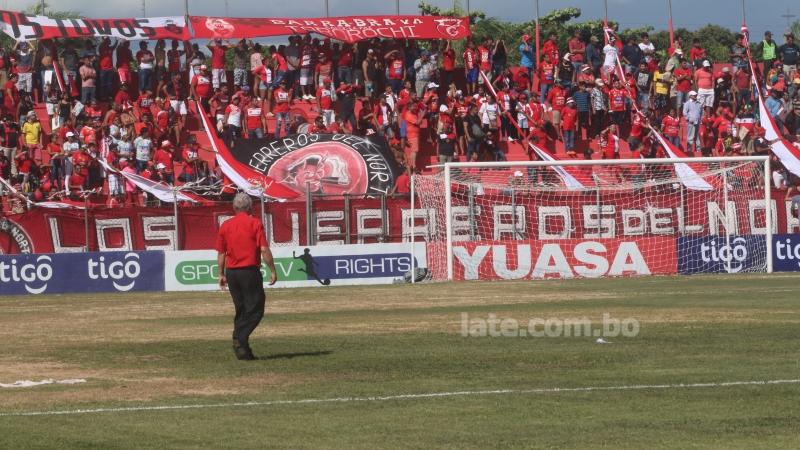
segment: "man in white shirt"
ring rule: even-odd
[[[152,141],[149,136],[149,131],[146,127],[141,130],[141,135],[135,139],[133,143],[135,148],[136,158],[137,173],[140,173],[147,168],[148,163],[151,159],[152,155]]]

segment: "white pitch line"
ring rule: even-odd
[[[645,385],[597,386],[568,388],[506,389],[443,392],[361,397],[313,398],[308,399],[264,401],[260,402],[241,402],[210,404],[169,405],[108,408],[61,410],[17,412],[8,412],[0,413],[0,417],[41,416],[125,412],[176,410],[195,409],[243,407],[332,403],[361,402],[373,402],[397,400],[437,398],[513,394],[538,394],[605,391],[650,390],[704,388],[720,388],[742,386],[758,386],[792,384],[800,384],[800,379],[780,380],[732,381],[733,382]]]

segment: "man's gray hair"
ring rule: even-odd
[[[252,201],[249,195],[245,193],[237,193],[233,200],[233,206],[234,210],[238,212],[243,211],[250,211],[252,207]]]

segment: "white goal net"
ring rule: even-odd
[[[656,159],[601,161],[544,161],[488,163],[451,163],[439,168],[436,174],[415,176],[414,187],[421,204],[413,222],[425,222],[429,268],[433,279],[474,280],[564,278],[672,274],[760,272],[771,271],[770,243],[775,217],[768,184],[769,163],[767,157],[732,157],[726,158]]]

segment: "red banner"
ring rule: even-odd
[[[178,210],[177,233],[172,207],[156,208],[139,208],[89,209],[88,214],[89,249],[93,251],[130,250],[197,250],[214,248],[219,224],[234,214],[230,206],[222,204],[217,206],[181,206]],[[381,221],[381,205],[378,199],[358,200],[351,200],[348,219],[344,201],[314,201],[313,225],[317,243],[346,243],[345,232],[350,223],[350,243],[401,242],[403,234],[410,235],[409,206],[407,199],[388,199],[387,223]],[[82,251],[85,246],[87,230],[86,211],[73,209],[36,208],[24,214],[0,218],[0,254],[35,253],[57,253]],[[272,246],[305,246],[308,241],[306,225],[306,202],[301,202],[267,203],[266,215],[268,236]],[[259,203],[255,203],[254,215],[260,217]]]
[[[0,29],[17,41],[26,40],[37,40],[59,38],[86,38],[111,37],[132,40],[146,39],[150,40],[161,39],[170,39],[187,40],[191,38],[184,16],[138,18],[116,19],[101,19],[79,18],[65,19],[31,15],[13,11],[0,10]]]
[[[723,235],[726,221],[734,235],[763,234],[765,221],[763,202],[731,197],[726,209],[721,192],[690,192],[619,194],[597,197],[590,194],[514,196],[516,216],[512,216],[509,196],[487,195],[475,196],[472,202],[473,218],[469,218],[470,204],[464,193],[453,193],[453,237],[455,246],[486,245],[512,240],[522,244],[539,241],[562,243],[610,239],[631,240]],[[172,208],[141,208],[89,209],[88,214],[89,249],[94,250],[146,250],[169,249],[193,250],[213,248],[219,224],[233,213],[229,205],[215,206],[181,206],[178,210],[177,233]],[[418,240],[428,236],[432,241],[444,241],[445,233],[443,211],[417,209],[415,223],[411,223],[409,202],[405,199],[388,199],[386,221],[382,221],[381,203],[379,199],[351,199],[347,210],[345,200],[314,200],[311,223],[316,243],[401,242],[410,236],[412,225]],[[42,253],[79,251],[85,246],[85,211],[73,209],[36,208],[26,213],[0,219],[0,253]],[[306,202],[267,203],[266,224],[271,245],[308,245]],[[790,203],[780,191],[773,191],[774,233],[792,233],[800,230],[800,220],[791,214]],[[350,240],[344,236],[349,224]],[[726,210],[732,215],[725,218]]]
[[[236,18],[190,16],[194,37],[211,39],[215,38],[232,39],[290,35],[297,34],[316,33],[338,40],[351,43],[374,38],[415,39],[443,39],[454,40],[466,38],[470,35],[469,19],[465,17],[461,18],[437,16],[356,16],[324,18]]]

